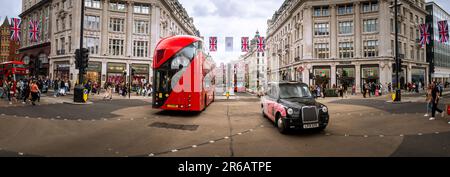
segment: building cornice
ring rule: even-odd
[[[31,7],[24,11],[18,16],[21,18],[22,18],[32,12],[35,11],[35,10],[40,8],[44,5],[48,3],[50,3],[53,1],[51,0],[41,0],[41,1],[35,4]]]

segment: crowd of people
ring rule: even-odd
[[[33,78],[25,78],[21,79],[15,83],[11,78],[7,78],[0,83],[0,99],[7,98],[10,105],[14,102],[21,102],[26,105],[29,101],[34,106],[36,101],[40,102],[41,93],[45,93],[48,91],[48,87],[50,82],[48,79],[38,78],[39,79]]]

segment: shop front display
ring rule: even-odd
[[[133,80],[132,82],[133,86],[146,84],[147,83],[149,82],[149,65],[147,64],[133,64],[132,63],[131,68],[135,70],[135,75],[133,76]]]
[[[331,71],[330,67],[314,67],[313,72],[314,76],[315,76],[314,80],[314,84],[317,85],[321,85],[321,86],[325,85],[327,89],[331,87],[330,83],[331,85],[330,79],[331,81]]]
[[[54,62],[54,75],[53,79],[56,80],[56,79],[61,80],[69,80],[70,78],[70,64],[67,60],[66,62]]]
[[[419,84],[423,85],[425,84],[426,72],[425,68],[412,68],[411,72],[412,80],[413,83],[418,83],[416,84],[421,83]]]
[[[108,63],[107,66],[107,82],[112,84],[115,85],[119,85],[125,83],[126,80],[125,79],[123,75],[126,70],[126,64],[122,63]]]
[[[99,83],[101,83],[101,77],[102,67],[102,63],[100,62],[89,62],[88,67],[87,69],[85,78],[89,81]]]
[[[336,72],[337,78],[336,76],[337,85],[345,85],[348,87],[352,87],[355,83],[356,74],[355,73],[355,67],[353,66],[337,66]]]
[[[361,69],[361,84],[370,83],[379,83],[380,79],[379,75],[380,71],[379,67],[378,65],[374,65],[372,66],[362,66]]]

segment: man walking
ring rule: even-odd
[[[444,117],[445,116],[445,112],[442,110],[438,108],[439,99],[440,99],[439,93],[439,89],[436,83],[432,83],[432,93],[431,91],[432,99],[431,101],[432,105],[432,117],[428,120],[435,120],[435,115],[436,111],[437,111],[443,115],[440,116]]]

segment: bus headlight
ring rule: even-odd
[[[292,115],[294,112],[295,111],[291,108],[290,107],[287,111],[288,115]]]

